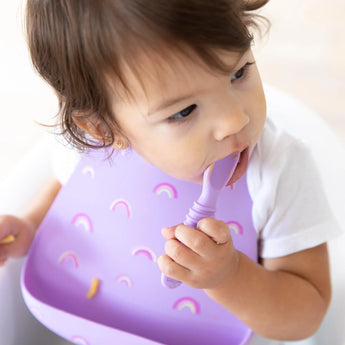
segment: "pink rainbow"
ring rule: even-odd
[[[91,177],[93,180],[95,177],[95,171],[93,167],[88,165],[89,166],[85,166],[82,170],[82,173],[85,175],[87,175]]]
[[[76,268],[79,268],[79,260],[77,256],[74,252],[70,251],[65,251],[67,252],[62,253],[59,258],[58,261],[59,263],[63,263],[67,260],[71,260]]]
[[[131,288],[133,286],[133,282],[131,278],[129,276],[125,275],[119,275],[116,279],[117,282],[120,283],[124,283],[129,287]]]
[[[42,321],[43,320],[43,316],[40,310],[35,307],[29,307],[30,312],[34,315],[37,319]]]
[[[159,195],[162,193],[166,193],[170,199],[172,198],[176,199],[178,195],[177,192],[176,188],[172,185],[168,183],[159,183],[153,190],[153,192],[158,195]]]
[[[130,153],[131,149],[129,148],[125,149],[124,149],[120,151],[121,156],[125,157],[126,155]]]
[[[82,213],[75,215],[73,219],[72,220],[72,224],[73,224],[78,227],[82,227],[88,232],[93,232],[93,227],[92,222],[89,216],[83,213]]]
[[[118,208],[117,207],[121,206],[125,208],[126,212],[128,218],[131,217],[131,208],[129,204],[126,200],[122,199],[117,199],[111,204],[110,208],[113,212],[114,211]]]
[[[131,253],[133,256],[144,255],[150,260],[154,262],[158,261],[157,260],[157,257],[155,253],[149,248],[145,247],[137,247],[133,249]]]
[[[76,335],[75,335],[71,337],[71,340],[77,344],[80,345],[89,345],[90,343],[83,337]]]
[[[228,225],[229,229],[234,231],[236,234],[241,235],[243,234],[243,228],[241,224],[235,221],[229,221],[225,223]]]
[[[200,314],[200,306],[198,302],[192,298],[188,297],[183,297],[176,301],[173,306],[173,309],[179,310],[180,311],[185,308],[189,309],[193,314]]]

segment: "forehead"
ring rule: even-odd
[[[138,54],[135,62],[128,63],[124,61],[121,67],[124,79],[120,82],[112,81],[111,85],[117,96],[113,105],[118,108],[128,105],[128,104],[139,105],[148,109],[152,108],[156,102],[163,102],[167,99],[181,97],[190,93],[201,93],[212,86],[210,82],[217,79],[226,72],[209,66],[199,57],[195,53],[189,52],[177,52],[167,51],[158,53],[154,52]],[[236,52],[218,52],[217,55],[222,62],[227,66],[230,72],[236,65],[243,54]]]

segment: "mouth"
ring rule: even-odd
[[[249,161],[249,146],[239,153],[240,157],[238,162],[230,179],[227,183],[226,186],[232,185],[233,184],[237,181],[243,176],[247,169]]]

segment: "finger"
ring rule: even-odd
[[[11,244],[4,244],[0,245],[0,261],[6,261],[8,258],[13,256],[12,254],[13,248],[13,244],[9,243]]]
[[[0,258],[0,266],[4,266],[4,265],[8,259],[8,256],[2,249],[1,247]]]
[[[10,235],[8,235],[4,237],[0,240],[0,244],[8,244],[14,242],[15,238],[11,233]]]
[[[207,257],[215,251],[217,247],[215,243],[208,235],[197,229],[192,228],[184,225],[181,225],[176,228],[175,233],[176,238],[181,242],[193,252],[202,257]]]
[[[231,235],[229,229],[229,228],[225,222],[211,218],[205,218],[201,220],[200,220],[197,226],[198,229],[207,235],[217,244],[224,244],[231,240]]]
[[[164,238],[168,240],[174,238],[175,238],[175,230],[177,226],[174,226],[170,227],[166,227],[162,228],[161,233]]]
[[[195,269],[200,261],[200,255],[196,253],[190,248],[183,244],[179,240],[173,239],[166,242],[165,247],[165,251],[168,256],[175,262],[185,268],[189,270]]]
[[[162,273],[163,273],[168,277],[175,279],[175,280],[184,281],[186,277],[190,274],[190,271],[184,267],[180,265],[170,258],[168,255],[164,254],[158,258],[157,263]]]
[[[5,256],[7,258],[13,257],[14,258],[20,257],[26,254],[32,241],[32,234],[28,231],[22,231],[16,235],[13,241],[10,239],[4,243],[0,245],[0,250],[1,254]]]
[[[10,235],[14,235],[15,237],[18,233],[18,230],[13,225],[13,221],[15,218],[15,217],[5,215],[7,216],[0,216],[0,224],[1,240],[5,238]]]

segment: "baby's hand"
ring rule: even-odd
[[[173,278],[195,288],[207,289],[219,286],[234,275],[237,269],[238,257],[238,252],[234,249],[232,239],[228,227],[224,222],[210,218],[205,218],[200,221],[195,229],[182,224],[172,227],[162,229],[162,234],[167,240],[165,247],[166,254],[162,255],[158,260],[158,264],[162,272],[169,277]]]
[[[24,256],[27,252],[32,242],[36,230],[33,224],[26,220],[13,216],[8,215],[0,216],[0,266],[3,266],[7,260],[11,257],[19,257]],[[8,239],[7,241],[4,239]]]

